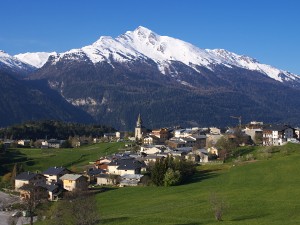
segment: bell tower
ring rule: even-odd
[[[141,115],[139,113],[138,118],[136,123],[135,132],[135,137],[138,141],[139,140],[141,139],[143,134],[142,133],[142,126],[143,128],[142,123]]]

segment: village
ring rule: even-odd
[[[218,149],[217,143],[221,138],[232,139],[241,138],[240,145],[247,145],[258,144],[266,146],[274,146],[283,145],[288,142],[299,143],[299,128],[293,128],[287,125],[282,126],[276,125],[270,125],[266,126],[261,122],[251,122],[238,134],[234,128],[223,131],[215,127],[205,128],[184,128],[176,129],[162,128],[148,132],[144,125],[140,114],[137,119],[135,130],[135,134],[126,145],[129,150],[95,160],[93,164],[87,166],[85,171],[80,174],[75,174],[67,168],[59,167],[54,166],[40,173],[26,172],[17,175],[15,179],[15,190],[19,191],[21,200],[28,197],[27,185],[34,185],[44,197],[51,201],[57,201],[64,191],[87,190],[90,185],[117,185],[121,187],[129,186],[146,185],[148,179],[143,180],[144,175],[148,169],[150,165],[163,158],[170,156],[195,163],[212,163],[221,162],[224,158],[224,149]],[[42,148],[60,148],[63,141],[52,140],[43,142]],[[123,138],[121,132],[104,134],[105,140],[118,141]],[[132,151],[135,141],[139,144]],[[95,142],[100,141],[95,138]],[[22,140],[17,143],[22,144]]]
[[[16,175],[13,188],[19,195],[19,199],[24,202],[32,198],[32,196],[40,201],[57,201],[64,198],[65,193],[79,192],[83,192],[107,186],[124,187],[133,186],[146,186],[153,183],[149,172],[155,163],[170,158],[188,162],[192,165],[197,165],[213,163],[223,163],[230,153],[227,146],[222,146],[221,140],[235,143],[239,146],[252,145],[275,146],[283,145],[289,142],[299,143],[299,128],[294,128],[288,125],[265,125],[261,122],[253,121],[242,127],[240,122],[236,128],[220,129],[215,127],[203,128],[194,127],[192,128],[162,128],[153,130],[149,130],[144,127],[141,115],[139,115],[136,122],[134,136],[124,140],[124,133],[120,132],[104,134],[104,137],[93,139],[94,144],[101,141],[114,142],[125,142],[125,149],[117,153],[99,158],[95,158],[93,162],[83,167],[82,171],[75,173],[67,168],[55,165],[41,172],[26,171]],[[61,148],[65,140],[43,140],[41,149]],[[23,146],[30,144],[30,140],[18,140],[18,145]],[[6,141],[5,144],[9,145],[11,141]],[[74,147],[80,147],[79,143]]]

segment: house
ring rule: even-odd
[[[169,151],[168,154],[169,156],[176,157],[184,158],[187,154],[187,152],[185,151],[175,150],[171,150],[173,151]]]
[[[192,152],[189,152],[185,157],[185,159],[196,163],[200,162],[200,156],[199,155]]]
[[[154,146],[150,145],[148,146],[142,146],[140,151],[141,153],[150,154],[154,154],[161,153],[162,151],[161,147],[159,146]]]
[[[19,188],[25,185],[30,185],[37,186],[46,184],[46,178],[44,175],[36,173],[28,172],[24,172],[22,173],[17,175],[15,179],[15,190],[19,191]]]
[[[114,185],[119,182],[117,181],[119,180],[118,177],[119,177],[118,175],[106,174],[100,174],[96,176],[96,181],[98,185]]]
[[[50,139],[51,140],[47,140],[42,142],[42,147],[40,148],[61,148],[61,146],[65,141],[66,140],[62,140]]]
[[[143,139],[143,143],[146,145],[154,145],[159,144],[161,143],[160,138],[154,135],[148,134],[150,135],[146,135]]]
[[[47,188],[42,185],[37,185],[25,184],[18,189],[18,190],[20,193],[20,199],[24,201],[25,201],[28,199],[29,199],[34,196],[34,199],[37,200],[44,200],[48,199],[48,192]]]
[[[57,201],[62,195],[63,191],[63,187],[61,185],[57,184],[47,184],[44,186],[47,190],[48,194],[48,200],[51,201]]]
[[[181,138],[189,137],[195,135],[201,135],[199,134],[203,133],[202,129],[197,127],[192,127],[194,128],[179,129],[174,131],[174,137]]]
[[[103,137],[108,140],[112,140],[116,139],[116,133],[104,133],[104,136]]]
[[[62,180],[63,184],[63,188],[69,191],[78,191],[76,190],[82,191],[87,190],[88,186],[87,178],[84,176],[80,174],[66,174],[61,177],[60,176],[60,180]]]
[[[209,129],[209,133],[213,135],[220,135],[221,134],[221,130],[218,128],[214,127],[210,127]]]
[[[252,141],[258,144],[261,144],[261,141],[258,141],[262,139],[263,134],[263,130],[261,128],[257,128],[247,127],[243,130],[243,132],[251,137]]]
[[[191,147],[195,146],[196,140],[196,139],[190,136],[187,137],[184,137],[179,139],[185,143],[184,147]]]
[[[108,173],[111,174],[119,175],[130,174],[139,174],[143,171],[146,171],[146,167],[145,163],[134,159],[120,159],[118,160],[114,160],[108,164]]]
[[[148,155],[145,157],[143,157],[143,159],[144,163],[148,166],[149,164],[154,163],[158,160],[163,159],[161,158],[166,158],[167,156],[168,155],[164,156],[159,154],[160,155],[156,154],[153,154],[155,155]]]
[[[72,173],[71,172],[71,171],[63,167],[51,167],[41,173],[46,177],[47,181],[47,184],[56,183],[61,181],[59,178],[66,174]]]
[[[180,138],[173,137],[172,139],[171,137],[171,139],[167,141],[167,145],[171,148],[175,148],[186,147],[186,142]]]
[[[17,144],[18,142],[18,145],[26,147],[29,147],[30,145],[30,140],[18,140]]]
[[[102,174],[106,173],[106,171],[101,169],[95,169],[91,168],[85,172],[87,173],[85,174],[88,179],[88,182],[93,183],[97,181],[97,176],[101,175]]]
[[[152,132],[150,134],[153,138],[156,137],[155,142],[156,140],[156,144],[160,144],[160,143],[162,144],[171,137],[171,133],[169,128],[159,128],[161,129],[156,129],[152,130]],[[153,144],[155,144],[154,142]]]
[[[209,161],[208,156],[208,151],[205,149],[197,149],[192,152],[189,153],[184,157],[188,160],[193,161],[191,162],[205,163]]]
[[[48,184],[34,185],[26,184],[19,188],[20,195],[20,199],[23,200],[29,199],[32,196],[30,195],[34,195],[34,198],[40,200],[44,200],[48,199],[50,201],[57,201],[60,196],[62,195],[63,189],[61,186],[53,184],[49,185]]]
[[[119,185],[120,187],[131,186],[138,186],[139,182],[140,184],[141,178],[144,176],[140,174],[126,174],[121,176],[121,180]]]
[[[208,151],[205,149],[198,149],[200,150],[195,150],[199,152],[198,155],[199,153],[200,159],[200,163],[207,163],[209,161],[208,158]]]
[[[285,144],[289,139],[293,139],[296,135],[295,133],[295,129],[287,125],[272,125],[265,127],[263,130],[263,145],[266,146],[277,146]]]
[[[206,135],[198,135],[194,134],[194,135],[183,137],[174,137],[170,139],[167,141],[167,145],[172,148],[190,147],[193,147],[202,148],[206,147]]]

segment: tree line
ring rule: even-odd
[[[27,139],[31,140],[44,139],[49,139],[53,138],[58,139],[67,139],[71,136],[84,136],[101,137],[105,133],[109,133],[114,132],[117,130],[109,126],[101,125],[91,125],[75,123],[58,121],[52,120],[46,120],[42,121],[31,121],[23,123],[24,124],[15,125],[0,129],[0,139]]]

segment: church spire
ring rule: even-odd
[[[142,121],[140,113],[139,112],[138,118],[136,123],[136,127],[142,127]]]

